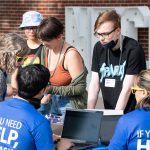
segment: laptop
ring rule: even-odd
[[[119,119],[122,115],[103,115],[102,122],[101,121],[100,136],[100,142],[104,145],[109,145],[110,141],[112,138],[117,124]]]
[[[102,120],[103,112],[101,111],[97,111],[91,110],[93,111],[87,110],[79,110],[67,109],[65,115],[63,127],[62,134],[62,138],[66,138],[71,139],[71,140],[75,145],[75,147],[72,147],[71,150],[80,150],[97,146],[99,144],[100,130],[101,118]]]

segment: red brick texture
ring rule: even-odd
[[[148,0],[0,0],[0,35],[4,33],[12,32],[16,32],[22,35],[22,31],[18,29],[19,26],[21,22],[22,16],[23,13],[30,10],[36,10],[43,14],[44,17],[47,17],[51,15],[58,18],[63,22],[64,22],[65,13],[65,6],[82,6],[86,7],[87,6],[89,7],[94,6],[98,7],[109,6],[111,7],[116,6],[146,6],[150,7],[150,1]],[[148,29],[144,28],[138,30],[138,35],[140,44],[142,45],[146,53],[147,58],[148,56]]]

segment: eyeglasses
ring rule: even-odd
[[[25,61],[27,58],[27,56],[16,56],[16,61],[18,62]]]
[[[101,33],[95,32],[94,35],[95,37],[100,38],[100,37],[104,38],[108,38],[110,34],[114,32],[114,31],[119,27],[115,28],[111,31],[109,32]]]
[[[30,31],[32,30],[35,31],[37,30],[37,27],[35,26],[31,26],[29,27],[25,27],[22,29]]]

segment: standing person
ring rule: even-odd
[[[17,62],[20,63],[26,58],[25,56],[28,52],[28,48],[26,43],[24,39],[17,34],[15,33],[9,33],[2,35],[0,38],[0,101],[3,101],[5,98],[5,96],[11,96],[16,93],[16,89],[17,88],[13,87],[13,83],[11,86],[11,80],[10,82],[11,75],[15,72],[16,68],[16,60],[17,58]]]
[[[100,89],[101,89],[105,109],[112,109],[125,110],[125,112],[129,112],[135,108],[135,102],[133,94],[131,94],[131,87],[133,83],[136,76],[141,70],[146,68],[146,64],[145,59],[144,52],[142,48],[137,41],[121,34],[121,19],[119,15],[113,10],[109,11],[106,11],[100,14],[96,20],[94,29],[95,35],[99,41],[95,44],[93,52],[92,65],[92,75],[88,93],[89,93],[88,98],[88,108],[95,108],[95,107]]]
[[[49,17],[48,19],[44,19],[41,23],[38,29],[38,33],[39,37],[42,41],[49,49],[47,53],[47,67],[49,68],[51,76],[50,77],[50,81],[51,85],[49,91],[50,94],[52,94],[51,105],[51,109],[50,113],[57,115],[63,116],[66,108],[70,107],[77,108],[86,108],[87,94],[86,88],[86,84],[87,70],[84,64],[83,59],[80,54],[76,48],[72,46],[63,39],[63,35],[64,27],[62,23],[57,19],[53,17]]]
[[[23,14],[22,22],[20,26],[21,29],[24,30],[25,35],[27,39],[27,44],[30,50],[30,51],[26,60],[23,65],[24,66],[31,64],[40,64],[45,65],[45,54],[46,48],[38,38],[37,33],[37,29],[39,25],[43,19],[43,17],[39,12],[35,11],[28,11]],[[45,96],[44,97],[41,102],[41,108],[39,110],[43,115],[48,114],[49,110],[49,105],[48,101],[50,98],[50,94],[49,94]]]
[[[148,70],[144,70],[139,74],[137,82],[132,88],[133,95],[134,94],[135,94],[137,105],[136,107],[137,109],[121,117],[116,128],[114,135],[112,139],[108,148],[110,150],[149,150],[150,148],[150,137],[149,133],[150,129],[150,85],[150,69]]]
[[[30,54],[29,52],[28,57],[24,63],[24,67],[25,66],[29,64],[40,64],[44,65],[44,51],[45,47],[44,46],[38,38],[37,35],[37,29],[39,25],[43,19],[43,17],[39,12],[35,11],[28,11],[23,14],[22,22],[20,26],[21,29],[24,30],[25,35],[27,39],[27,44],[30,50]]]

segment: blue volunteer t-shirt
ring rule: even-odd
[[[150,150],[150,107],[146,107],[147,110],[142,109],[138,109],[125,115],[121,117],[116,128],[115,133],[111,141],[109,146],[109,150]]]
[[[31,104],[25,101],[16,98],[12,98],[12,99],[4,101],[5,102],[0,102],[0,150],[53,150],[54,148],[52,136],[52,132],[49,121],[38,112],[37,111]]]

